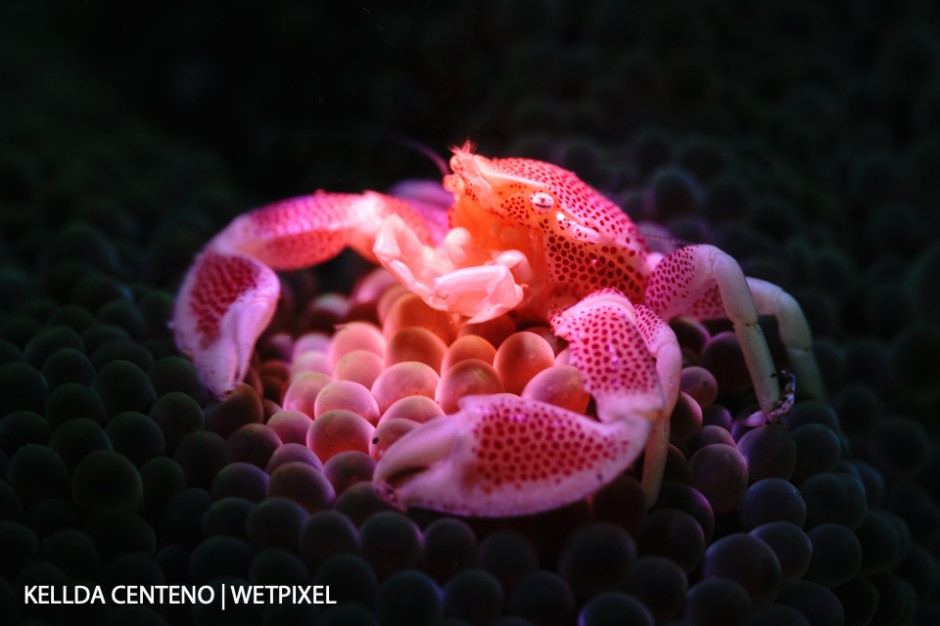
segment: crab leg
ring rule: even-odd
[[[791,354],[809,350],[808,328],[798,306],[785,304],[787,299],[793,300],[781,290],[777,293],[747,279],[734,259],[714,246],[693,244],[671,252],[656,265],[647,285],[645,303],[665,319],[685,315],[700,319],[727,318],[733,323],[761,410],[766,417],[773,418],[789,403],[786,398],[782,403],[777,374],[766,340],[758,323],[758,313],[776,314],[782,328],[794,330],[782,339],[795,343],[788,344]],[[818,387],[818,372],[806,365],[809,358],[794,363],[797,377],[808,381],[810,387]],[[759,296],[755,305],[755,295],[751,290],[757,284]]]
[[[664,405],[661,418],[653,423],[650,435],[646,445],[642,475],[642,486],[648,505],[652,506],[658,496],[666,464],[670,433],[670,417],[678,399],[682,365],[682,354],[675,333],[665,320],[646,306],[638,305],[635,308],[637,315],[637,324],[650,353],[655,358],[657,375],[663,390]]]
[[[341,194],[322,192],[278,202],[238,217],[206,246],[187,273],[176,301],[172,324],[178,348],[191,358],[211,393],[220,397],[245,377],[255,342],[274,314],[280,291],[279,280],[273,271],[298,269],[326,261],[348,246],[374,262],[373,246],[381,223],[392,216],[411,227],[416,239],[429,242],[434,238],[420,214],[403,200],[372,192],[361,194]]]
[[[757,312],[762,315],[773,315],[777,322],[780,339],[787,352],[790,364],[797,378],[797,394],[809,398],[822,398],[824,394],[822,378],[812,351],[812,339],[808,323],[799,305],[793,297],[778,286],[763,280],[748,277],[747,281],[754,299]]]
[[[400,506],[417,506],[457,514],[477,516],[515,516],[548,510],[583,498],[624,471],[642,451],[653,423],[663,420],[664,398],[655,363],[640,328],[639,314],[621,293],[602,289],[552,319],[555,332],[569,338],[572,364],[580,370],[585,387],[595,399],[598,421],[550,404],[507,394],[465,397],[456,413],[436,419],[408,433],[389,448],[376,466],[374,478],[383,496]]]

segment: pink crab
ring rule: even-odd
[[[275,203],[238,217],[206,246],[188,273],[176,301],[173,327],[180,350],[191,357],[212,393],[222,396],[244,378],[255,342],[272,318],[280,292],[275,270],[297,269],[326,261],[348,247],[384,267],[432,308],[447,311],[460,322],[482,322],[511,311],[518,317],[548,322],[556,335],[568,340],[571,360],[596,404],[596,419],[564,408],[510,394],[465,397],[456,412],[427,422],[392,444],[376,466],[374,480],[379,492],[393,503],[473,516],[509,516],[544,511],[581,499],[621,474],[645,450],[642,483],[649,503],[656,499],[665,463],[670,415],[677,400],[682,360],[677,340],[667,321],[679,316],[730,319],[742,349],[764,419],[774,419],[789,406],[758,322],[758,315],[775,315],[794,375],[806,396],[821,396],[821,381],[812,354],[809,328],[797,303],[776,285],[746,277],[733,258],[711,245],[688,245],[665,255],[652,252],[625,213],[571,172],[550,163],[518,158],[485,159],[468,145],[454,149],[443,187],[454,196],[445,218],[431,205],[369,191],[359,194],[317,193]]]

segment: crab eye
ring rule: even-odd
[[[540,211],[546,211],[550,209],[554,206],[554,199],[550,194],[543,192],[536,192],[531,195],[530,200],[531,203],[534,208]]]

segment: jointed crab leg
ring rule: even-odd
[[[777,372],[758,321],[758,313],[776,314],[782,329],[788,330],[781,336],[793,356],[808,353],[809,341],[808,327],[798,306],[787,306],[791,298],[778,288],[776,292],[763,287],[759,281],[749,281],[735,260],[714,246],[693,244],[671,252],[656,265],[647,285],[645,303],[667,320],[680,314],[702,319],[728,318],[732,323],[753,382],[759,406],[766,417],[773,419],[788,402],[782,402]],[[821,392],[818,373],[810,359],[798,359],[793,364],[798,381],[803,381],[811,391]],[[755,306],[755,295],[759,303],[761,307]],[[753,294],[752,287],[758,287]]]
[[[416,239],[430,243],[434,236],[418,212],[404,201],[378,193],[348,194],[318,192],[312,195],[286,200],[253,211],[237,218],[208,244],[187,273],[175,304],[173,324],[178,348],[192,358],[210,391],[217,396],[223,395],[244,377],[255,341],[273,317],[280,291],[279,281],[273,271],[298,269],[326,261],[348,246],[366,258],[375,261],[373,248],[377,234],[383,223],[392,216],[410,227]]]
[[[408,433],[387,450],[375,469],[374,479],[388,498],[403,506],[418,506],[463,515],[490,516],[520,515],[551,509],[585,497],[626,469],[636,458],[646,444],[651,425],[664,420],[664,399],[654,359],[639,327],[638,314],[626,298],[614,290],[601,290],[551,319],[555,332],[569,339],[573,365],[580,370],[585,388],[594,396],[599,422],[556,406],[507,394],[465,397],[457,413],[438,418]]]
[[[649,351],[656,361],[656,370],[663,391],[664,403],[661,419],[653,423],[646,446],[642,476],[642,486],[648,505],[652,506],[659,494],[667,458],[670,433],[670,417],[678,399],[682,365],[682,354],[675,333],[664,319],[643,304],[635,306],[637,317],[637,325],[645,341]]]
[[[809,326],[800,306],[792,296],[776,285],[762,280],[748,277],[747,282],[754,299],[757,312],[763,315],[773,315],[777,321],[779,337],[787,352],[791,367],[796,375],[798,395],[809,398],[822,398],[824,393],[821,374],[812,351],[812,340]]]

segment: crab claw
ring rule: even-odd
[[[606,424],[555,406],[509,394],[469,396],[461,400],[459,412],[433,420],[410,432],[389,448],[376,466],[374,477],[378,489],[385,498],[400,507],[416,506],[461,515],[487,517],[517,516],[553,509],[589,495],[624,471],[642,451],[650,430],[650,421],[642,415],[628,416]]]
[[[390,446],[376,466],[374,480],[382,496],[401,507],[416,506],[460,515],[501,517],[535,513],[563,506],[591,494],[630,466],[650,440],[654,457],[662,461],[667,439],[649,437],[654,426],[661,427],[667,406],[651,347],[658,346],[646,315],[642,317],[623,294],[610,288],[592,294],[552,318],[554,331],[568,339],[572,360],[597,406],[597,420],[554,405],[509,394],[463,397],[458,412],[431,421],[412,431]],[[647,482],[652,493],[657,491],[662,468],[658,461],[654,466],[655,479]],[[657,347],[656,352],[664,357],[667,352]]]
[[[173,327],[179,349],[191,358],[195,367],[199,371],[208,390],[218,398],[245,377],[256,338],[269,323],[275,311],[280,289],[278,278],[269,267],[243,254],[228,254],[209,249],[201,253],[187,275],[175,304]]]
[[[219,398],[242,380],[247,372],[254,343],[273,317],[281,287],[274,271],[299,269],[328,260],[348,246],[373,262],[376,232],[385,219],[392,217],[412,231],[414,240],[424,245],[441,235],[440,228],[427,224],[421,212],[400,199],[373,192],[359,194],[321,193],[289,199],[260,208],[238,217],[211,241],[189,269],[176,300],[172,325],[177,345],[193,362],[211,393]]]

